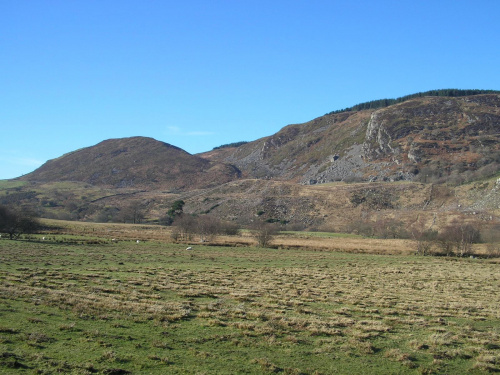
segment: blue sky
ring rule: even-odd
[[[207,151],[222,144],[240,141],[251,141],[274,133],[288,124],[305,122],[328,112],[375,99],[399,97],[417,92],[445,88],[480,89],[500,89],[500,21],[500,0],[346,1],[324,0],[225,0],[195,1],[146,0],[0,0],[0,179],[14,178],[32,171],[48,160],[77,149],[94,145],[105,139],[144,135],[178,146],[191,153]]]

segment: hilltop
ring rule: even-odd
[[[146,137],[132,137],[128,138],[106,140],[96,145],[68,153],[56,159],[50,160],[33,172],[21,177],[20,180],[41,183],[63,181],[82,182],[96,186],[119,188],[163,189],[180,190],[209,187],[238,178],[239,172],[235,167],[223,163],[210,161],[190,154],[175,146]]]

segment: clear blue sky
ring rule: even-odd
[[[0,179],[14,178],[33,170],[49,159],[80,148],[94,145],[105,139],[133,136],[147,136],[178,146],[191,153],[207,151],[222,144],[240,141],[251,141],[274,133],[288,124],[305,122],[334,110],[377,99],[398,97],[426,90],[446,88],[477,89],[500,89],[500,1],[496,0],[391,0],[356,1],[318,0],[182,0],[0,0]]]

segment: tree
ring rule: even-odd
[[[195,217],[190,215],[184,215],[177,219],[174,224],[175,226],[173,231],[173,235],[176,241],[179,240],[185,240],[190,241],[195,233],[196,233],[197,221]]]
[[[453,247],[455,251],[456,256],[467,256],[472,254],[472,244],[479,242],[480,236],[480,231],[472,225],[458,222],[459,221],[454,221],[439,234],[438,239],[441,243],[441,247],[447,255],[451,255]]]
[[[125,223],[130,223],[137,224],[142,222],[145,216],[141,206],[141,202],[134,202],[123,208],[118,216],[118,220]]]
[[[161,217],[160,216],[159,221],[158,219],[160,225],[169,226],[171,226],[173,223],[173,219],[172,217],[168,215],[165,215]]]
[[[254,237],[257,241],[259,247],[269,247],[270,243],[275,236],[278,232],[278,229],[276,225],[272,223],[268,223],[260,221],[257,221],[252,228],[252,233]]]
[[[32,213],[21,213],[10,209],[5,206],[0,206],[0,231],[9,234],[9,239],[17,239],[22,234],[27,233],[31,233],[35,231],[39,228],[39,224]]]
[[[486,246],[486,253],[489,258],[495,258],[500,257],[500,244],[488,243]]]
[[[421,255],[425,256],[430,254],[433,244],[437,236],[437,232],[430,229],[425,230],[416,230],[412,232],[412,237],[417,241],[416,255]]]
[[[208,241],[212,241],[216,235],[220,233],[221,228],[220,227],[220,222],[218,219],[211,217],[207,215],[203,215],[196,218],[195,229],[200,238],[202,242]]]
[[[183,212],[183,208],[185,204],[186,203],[182,200],[178,200],[174,202],[171,207],[167,213],[167,215],[173,218],[182,216]]]

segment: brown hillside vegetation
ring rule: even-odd
[[[144,137],[105,140],[97,145],[72,152],[50,161],[35,171],[19,179],[0,183],[0,204],[25,208],[49,218],[109,222],[160,222],[177,199],[185,202],[184,213],[196,215],[206,215],[247,227],[260,220],[284,224],[287,229],[341,231],[381,237],[412,237],[416,232],[424,230],[439,231],[453,222],[470,223],[492,233],[500,224],[500,184],[498,180],[500,168],[500,95],[495,93],[468,96],[419,96],[381,108],[374,108],[326,114],[306,123],[286,126],[274,135],[234,147],[223,147],[195,156],[168,144]]]
[[[500,169],[500,94],[486,94],[473,96],[455,97],[420,97],[384,108],[328,114],[303,124],[289,125],[275,134],[232,149],[215,150],[200,156],[214,160],[227,162],[235,165],[250,176],[257,178],[274,178],[312,184],[336,181],[419,180],[424,182],[447,181],[461,182],[494,173]],[[475,176],[470,175],[478,171],[482,172]]]
[[[133,137],[120,139],[110,139],[93,146],[78,150],[49,161],[35,171],[22,177],[20,180],[42,182],[67,181],[84,182],[93,185],[120,188],[128,188],[132,187],[146,189],[156,188],[171,189],[190,189],[211,186],[238,178],[239,172],[236,168],[222,163],[212,162],[190,154],[177,147],[147,137]]]

